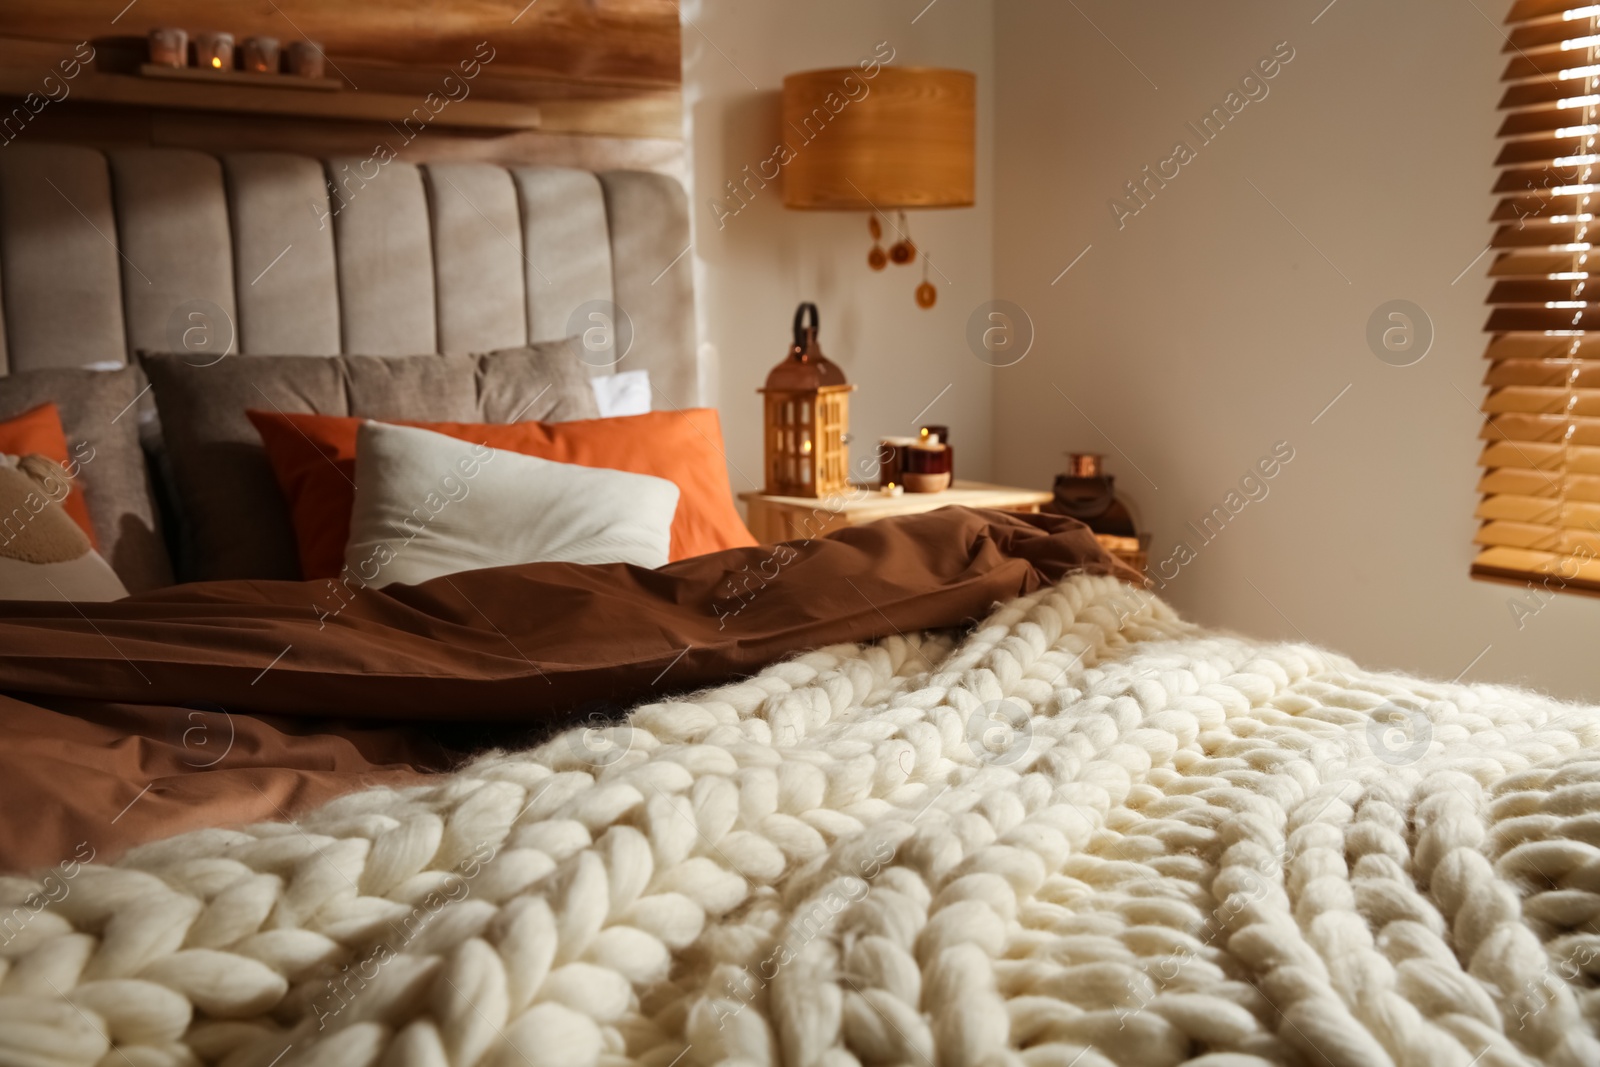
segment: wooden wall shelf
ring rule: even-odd
[[[282,88],[302,90],[336,91],[342,88],[341,80],[333,77],[310,78],[286,73],[272,73],[237,70],[214,70],[202,67],[173,67],[151,63],[140,65],[139,72],[142,77],[214,84],[233,84],[264,88]]]
[[[532,130],[542,128],[540,108],[526,103],[468,98],[450,102],[433,115],[422,103],[425,94],[405,95],[367,91],[311,92],[297,89],[203,81],[199,78],[173,80],[85,71],[70,83],[72,100],[146,107],[398,123],[420,108],[428,126],[502,130]],[[0,70],[0,95],[17,97],[39,92],[39,73],[7,67]]]
[[[333,55],[327,80],[343,91],[308,91],[285,75],[218,74],[187,68],[175,78],[138,75],[144,45],[141,39],[96,42],[97,60],[64,82],[57,67],[62,59],[73,54],[72,45],[0,35],[0,120],[11,114],[29,93],[43,95],[47,75],[57,95],[65,84],[67,96],[46,106],[40,115],[107,106],[170,116],[202,114],[256,116],[276,122],[303,122],[307,128],[337,123],[385,128],[413,113],[431,92],[443,96],[444,79],[453,69]],[[460,135],[494,138],[535,133],[682,142],[682,95],[679,87],[550,77],[503,65],[485,65],[464,99],[452,101],[431,117],[427,127]]]

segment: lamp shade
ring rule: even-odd
[[[790,74],[783,81],[784,133],[794,154],[783,169],[783,200],[789,209],[854,210],[971,206],[974,202],[975,160],[975,75],[971,72],[939,68],[883,67],[870,79],[858,68],[838,68]]]

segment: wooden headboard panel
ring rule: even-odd
[[[322,156],[367,155],[381,141],[407,162],[462,161],[654,170],[684,179],[679,18],[674,0],[247,0],[139,0],[119,10],[119,0],[52,0],[0,6],[0,141],[65,142],[109,150],[142,147],[184,148],[207,152],[290,151]],[[141,76],[146,31],[155,25],[269,36],[284,42],[310,38],[323,44],[339,92],[180,82]],[[448,75],[460,97],[432,117],[423,136],[398,137],[395,126],[440,89]],[[62,62],[81,54],[86,41],[94,57],[71,79],[61,77]],[[460,77],[463,62],[477,70],[471,80]]]

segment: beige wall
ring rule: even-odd
[[[802,299],[820,304],[823,348],[859,387],[852,399],[853,458],[864,461],[879,436],[908,433],[919,412],[943,392],[924,420],[949,424],[963,475],[987,475],[990,463],[991,419],[990,369],[972,356],[963,342],[966,315],[992,288],[993,187],[990,178],[993,85],[991,5],[987,1],[943,0],[916,18],[927,1],[843,0],[798,4],[745,0],[684,0],[684,104],[691,155],[693,246],[707,395],[721,410],[734,490],[758,489],[762,477],[759,388],[770,368],[787,352],[793,311]],[[976,71],[979,82],[978,208],[910,213],[910,234],[949,278],[932,275],[941,292],[936,308],[925,312],[913,304],[921,267],[892,267],[875,275],[865,264],[870,242],[865,213],[785,211],[778,182],[756,190],[748,205],[726,218],[706,205],[726,195],[725,183],[770,157],[779,135],[779,94],[785,73],[853,64],[872,57],[881,41],[893,49],[894,63],[946,66]]]
[[[1101,448],[1165,556],[1276,442],[1289,441],[1295,457],[1167,586],[1166,595],[1189,617],[1251,634],[1309,638],[1370,664],[1453,678],[1487,647],[1466,678],[1526,683],[1567,697],[1600,698],[1599,601],[1563,595],[1519,626],[1508,604],[1517,589],[1469,581],[1487,256],[1452,284],[1488,241],[1502,36],[1472,5],[1337,3],[1319,16],[1326,0],[1186,5],[1081,0],[1080,8],[1043,2],[996,4],[996,290],[1030,310],[1039,338],[1027,360],[995,375],[996,475],[1022,484],[1044,483],[1067,448]],[[1251,102],[1120,230],[1108,204],[1142,168],[1168,158],[1189,129],[1283,40],[1295,55]],[[1389,299],[1410,299],[1428,312],[1437,336],[1423,361],[1403,369],[1379,362],[1363,338],[1370,312]],[[1087,244],[1093,249],[1054,287],[1049,282]],[[1506,7],[1479,5],[1497,20]]]
[[[1466,270],[1487,241],[1502,36],[1472,5],[1376,5],[1357,0],[1209,4],[939,0],[913,23],[926,1],[802,5],[702,0],[684,4],[685,89],[692,160],[701,323],[734,465],[759,480],[759,411],[753,391],[783,350],[794,303],[810,297],[823,305],[826,346],[861,386],[853,425],[861,443],[897,430],[947,383],[956,383],[927,418],[953,424],[963,473],[1046,487],[1068,449],[1100,449],[1166,560],[1186,537],[1197,549],[1163,591],[1190,618],[1250,634],[1314,640],[1370,666],[1531,685],[1568,697],[1600,698],[1600,657],[1591,651],[1600,602],[1564,595],[1517,624],[1514,588],[1469,581],[1487,256]],[[783,212],[775,186],[718,231],[704,194],[769,152],[784,72],[853,62],[890,40],[900,62],[967,67],[981,79],[979,208],[914,216],[914,232],[952,279],[932,315],[910,307],[910,277],[866,272],[863,218]],[[1191,129],[1283,41],[1295,54],[1233,119],[1120,227],[1109,202],[1195,135]],[[993,296],[1023,305],[1037,329],[1033,350],[1016,366],[991,371],[968,352],[963,334],[972,308]],[[1394,298],[1420,304],[1435,328],[1429,355],[1409,368],[1380,363],[1364,339],[1370,314]],[[1282,441],[1295,453],[1208,544],[1190,530]]]

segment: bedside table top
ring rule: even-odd
[[[946,490],[936,493],[905,493],[896,497],[884,496],[873,486],[852,486],[851,490],[834,498],[775,496],[754,492],[739,493],[740,500],[759,501],[767,505],[798,509],[822,509],[847,515],[857,522],[890,515],[908,514],[955,505],[980,508],[1014,508],[1040,505],[1053,499],[1053,492],[957,480]]]

